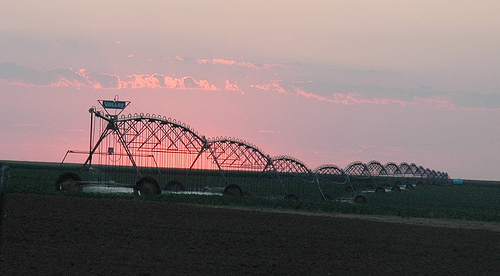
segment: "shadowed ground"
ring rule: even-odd
[[[120,275],[235,275],[239,274],[256,275],[330,275],[342,273],[355,274],[391,273],[402,274],[437,274],[500,275],[500,233],[497,226],[457,228],[444,223],[434,223],[435,226],[413,225],[396,218],[390,223],[372,218],[366,219],[238,209],[202,207],[182,204],[136,200],[93,199],[60,195],[8,194],[4,234],[3,255],[0,264],[0,275],[32,275],[36,274],[65,275]]]

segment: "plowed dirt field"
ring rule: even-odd
[[[359,275],[387,274],[474,275],[500,275],[500,230],[498,224],[433,221],[359,216],[355,217],[208,207],[152,201],[85,198],[61,195],[8,194],[4,226],[3,255],[0,261],[0,275],[336,275],[340,274]]]

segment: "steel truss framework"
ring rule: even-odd
[[[367,164],[358,161],[350,164],[344,169],[334,165],[323,165],[314,170],[309,169],[304,163],[292,157],[286,156],[271,157],[265,154],[257,147],[240,139],[219,137],[212,139],[207,139],[193,130],[190,126],[174,120],[153,114],[113,115],[106,110],[99,110],[91,107],[91,145],[84,166],[96,165],[133,166],[140,176],[144,168],[163,168],[184,170],[186,175],[197,170],[209,170],[218,171],[224,180],[222,185],[228,185],[233,172],[245,172],[252,173],[258,181],[265,179],[273,178],[278,180],[281,192],[288,193],[295,192],[300,185],[307,187],[316,186],[323,190],[327,190],[327,185],[340,184],[350,184],[351,179],[371,179],[375,177],[400,177],[429,179],[445,181],[449,178],[447,174],[424,168],[413,164],[401,163],[400,165],[390,162],[384,165],[377,161],[372,161]]]
[[[404,178],[405,177],[411,177],[415,175],[411,169],[410,165],[408,165],[408,164],[404,162],[400,164],[400,170]]]
[[[339,186],[345,192],[355,193],[355,189],[350,181],[349,177],[343,169],[335,165],[331,164],[327,164],[321,166],[317,168],[312,172],[314,176],[317,186],[321,193],[322,199],[326,200],[330,199],[332,194],[338,194],[342,192],[342,190],[339,191]]]
[[[388,173],[386,169],[380,162],[376,161],[370,161],[367,165],[369,172],[371,175],[372,176],[388,176]]]
[[[343,169],[340,168],[335,165],[331,164],[327,164],[319,167],[315,169],[313,173],[318,184],[321,182],[325,181],[329,181],[334,183],[343,184],[347,183],[349,180],[348,176]]]
[[[218,138],[206,142],[206,147],[210,153],[210,156],[217,165],[219,169],[232,170],[238,169],[239,170],[257,171],[259,172],[263,171],[270,166],[270,158],[262,153],[258,148],[243,141],[234,139],[222,138]]]
[[[398,177],[402,177],[402,174],[400,170],[398,165],[392,162],[390,162],[385,165],[385,167],[387,172],[389,176]]]
[[[347,174],[351,177],[362,178],[370,178],[371,176],[370,171],[367,165],[361,162],[357,161],[352,163],[347,166],[345,170]]]

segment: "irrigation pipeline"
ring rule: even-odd
[[[207,139],[179,121],[153,114],[145,113],[120,115],[130,102],[119,102],[98,100],[104,110],[93,107],[89,109],[91,115],[90,130],[90,143],[88,155],[81,172],[88,166],[99,165],[117,168],[133,167],[140,178],[143,174],[144,168],[169,169],[185,170],[183,179],[197,171],[216,172],[222,177],[224,187],[236,181],[235,172],[254,177],[258,183],[272,177],[278,180],[280,189],[287,193],[299,189],[299,182],[311,186],[319,187],[321,194],[325,190],[321,183],[351,183],[351,180],[359,181],[378,186],[375,180],[392,178],[395,183],[407,180],[447,182],[449,178],[447,173],[438,172],[410,163],[395,164],[391,162],[383,165],[377,161],[372,161],[367,164],[360,162],[353,162],[344,169],[331,165],[324,165],[312,171],[300,160],[287,156],[271,157],[262,152],[258,147],[236,138],[217,137],[213,139]],[[203,185],[221,185],[201,181]],[[68,151],[67,153],[77,153],[82,151]],[[314,176],[321,174],[319,178]]]

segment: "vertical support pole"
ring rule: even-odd
[[[0,258],[3,254],[3,235],[4,221],[6,204],[7,184],[8,174],[9,168],[7,165],[3,165],[2,168],[2,172],[0,186]]]
[[[94,138],[93,128],[94,116],[93,112],[89,112],[90,114],[90,140],[89,138],[90,143],[89,150],[89,154],[92,150],[93,146],[93,136]],[[89,158],[89,167],[92,167],[92,155],[90,155]]]

